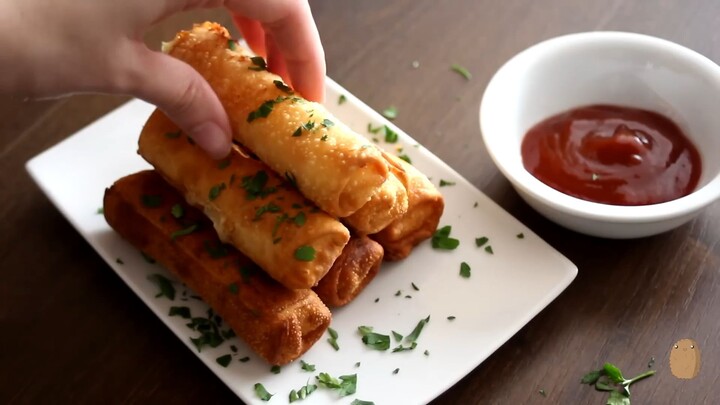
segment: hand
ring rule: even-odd
[[[226,113],[212,90],[204,79],[188,65],[167,55],[149,50],[142,41],[143,34],[155,23],[177,12],[192,9],[226,6],[254,51],[268,58],[269,66],[309,100],[322,101],[325,71],[324,54],[307,0],[54,0],[3,0],[0,4],[0,79],[0,92],[35,97],[53,97],[80,92],[96,92],[132,95],[155,104],[212,156],[218,158],[228,155],[231,145],[231,129]]]

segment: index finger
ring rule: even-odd
[[[326,69],[324,53],[318,32],[308,3],[304,0],[231,0],[226,4],[231,11],[241,14],[245,17],[259,21],[267,33],[271,35],[284,60],[292,83],[296,90],[308,99],[316,101],[324,101],[324,84]]]

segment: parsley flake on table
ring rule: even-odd
[[[412,164],[412,161],[410,157],[406,154],[400,154],[402,155],[398,155],[398,158],[403,160],[407,162],[408,164]]]
[[[337,342],[338,336],[337,332],[332,328],[329,327],[328,330],[327,330],[330,336],[327,340],[329,344],[333,347],[335,351],[339,351],[339,346]]]
[[[454,182],[449,181],[442,179],[439,182],[439,187],[452,186],[456,185],[456,183]]]
[[[431,239],[431,246],[435,249],[448,250],[452,250],[456,249],[459,245],[459,239],[451,238],[450,235],[452,228],[449,224],[436,230]]]
[[[460,276],[464,278],[470,278],[470,265],[464,262],[463,262],[461,263],[460,264]]]
[[[269,401],[272,397],[275,394],[270,394],[261,383],[257,383],[254,385],[254,389],[257,396],[263,401]]]
[[[451,66],[451,70],[457,73],[467,80],[471,80],[472,76],[470,72],[464,67],[458,64],[452,64]]]
[[[388,119],[393,120],[398,117],[397,116],[398,112],[396,107],[391,105],[382,111],[382,115]]]
[[[310,364],[304,361],[305,360],[300,360],[301,368],[302,370],[311,372],[315,371],[316,368],[315,365]]]
[[[190,319],[191,317],[191,313],[189,308],[185,306],[172,306],[169,311],[169,316],[178,316],[185,319]]]
[[[297,260],[304,261],[314,261],[316,252],[313,247],[304,245],[297,248],[294,255]]]
[[[221,366],[224,367],[228,367],[232,359],[232,356],[229,354],[227,354],[216,358],[216,362]]]
[[[171,233],[170,235],[170,239],[174,241],[175,240],[179,237],[186,236],[194,232],[199,228],[198,224],[193,224],[187,227]]]
[[[156,298],[161,297],[166,297],[171,300],[174,300],[175,296],[175,289],[173,285],[171,280],[160,274],[153,274],[147,277],[147,279],[153,282],[159,288],[159,292],[155,296]]]
[[[141,197],[141,202],[143,206],[150,208],[155,208],[159,207],[162,203],[162,198],[160,195],[142,194]]]
[[[547,395],[544,389],[540,389],[539,388],[538,393],[544,397],[548,396]]]
[[[656,373],[654,370],[650,370],[630,379],[626,379],[618,367],[610,363],[605,363],[602,369],[591,371],[581,378],[581,384],[593,385],[597,391],[602,391],[609,392],[609,396],[607,400],[606,404],[611,405],[630,405],[630,393],[629,386]]]
[[[387,126],[385,124],[384,128],[385,134],[385,142],[388,143],[396,143],[398,140],[398,136],[397,132],[396,132]]]

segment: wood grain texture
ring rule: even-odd
[[[433,402],[438,404],[603,403],[604,395],[578,383],[582,374],[610,360],[628,374],[641,373],[654,356],[657,375],[633,386],[633,403],[717,403],[720,393],[720,272],[720,205],[714,205],[693,222],[667,234],[634,241],[612,241],[582,236],[563,229],[542,218],[523,203],[491,163],[481,141],[478,126],[478,110],[481,94],[495,70],[514,54],[535,42],[565,33],[592,30],[627,30],[659,36],[693,48],[718,63],[720,56],[720,3],[712,0],[590,0],[584,1],[400,0],[314,0],[310,2],[325,46],[329,75],[378,111],[392,104],[400,111],[396,123],[578,265],[580,273],[569,289],[479,367]],[[66,99],[31,102],[0,98],[0,191],[4,199],[0,213],[0,403],[198,403],[234,403],[238,399],[179,342],[105,265],[34,185],[22,167],[28,159],[119,105],[124,98],[105,96],[78,96]],[[694,380],[679,380],[671,375],[668,360],[671,345],[683,338],[693,338],[702,350],[702,369]],[[193,22],[212,18],[226,24],[230,21],[222,10],[183,14],[161,23],[146,37],[152,46]],[[469,82],[448,69],[453,62],[465,65],[474,77]]]

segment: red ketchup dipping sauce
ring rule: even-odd
[[[675,123],[666,117],[654,112],[633,108],[605,105],[595,105],[579,108],[551,117],[539,123],[529,130],[522,142],[521,152],[524,166],[533,175],[547,185],[566,194],[589,201],[617,205],[649,205],[673,200],[691,193],[697,185],[701,170],[701,161],[698,151]]]

